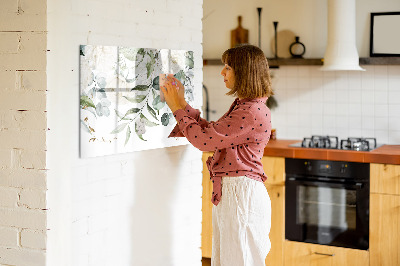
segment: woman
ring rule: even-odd
[[[202,151],[214,151],[214,155],[208,159],[207,164],[213,184],[213,190],[212,201],[214,205],[212,217],[213,223],[213,240],[212,265],[233,266],[238,265],[265,265],[265,259],[270,249],[269,235],[271,219],[271,203],[266,189],[263,183],[266,179],[261,162],[264,149],[268,142],[270,136],[271,124],[270,111],[266,105],[267,96],[272,95],[268,63],[264,54],[259,48],[251,45],[245,45],[229,49],[222,54],[222,61],[225,65],[221,72],[225,85],[229,90],[227,95],[232,95],[237,97],[226,114],[215,122],[208,122],[200,117],[200,111],[193,108],[187,104],[184,98],[184,88],[178,80],[169,75],[166,85],[161,88],[166,101],[178,123],[169,137],[185,136],[191,144]]]

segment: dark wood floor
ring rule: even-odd
[[[202,261],[202,266],[211,266],[211,259],[209,258],[204,258],[203,256]]]

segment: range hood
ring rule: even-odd
[[[359,66],[359,57],[356,46],[356,21],[355,17],[356,13],[355,6],[356,8],[355,0],[328,0],[328,40],[327,47],[325,52],[323,65],[319,70],[326,71],[334,71],[347,70],[366,71]]]

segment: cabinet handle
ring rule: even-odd
[[[334,254],[330,254],[324,253],[314,252],[314,254],[318,255],[331,256],[332,256],[332,257],[336,255]]]

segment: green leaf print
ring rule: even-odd
[[[131,89],[131,91],[137,90],[135,91],[145,91],[150,87],[146,85],[138,85]]]
[[[147,109],[154,119],[158,120],[156,113],[147,103]]]
[[[126,145],[128,142],[130,138],[131,133],[130,126],[128,125],[126,133],[126,138],[124,146],[126,146]]]
[[[91,107],[96,108],[96,107],[92,100],[87,96],[81,96],[80,100],[80,104],[82,108],[84,108]]]
[[[117,134],[124,130],[124,128],[130,123],[123,123],[119,125],[114,129],[114,130],[109,133],[111,134]]]
[[[155,97],[152,103],[152,105],[155,110],[159,110],[163,108],[165,106],[165,102],[161,102],[159,94],[156,98]]]
[[[153,83],[152,86],[155,90],[159,91],[160,90],[159,83],[159,76],[157,76],[153,79]]]
[[[134,97],[123,96],[124,98],[133,103],[141,103],[146,97],[146,95],[136,95],[138,96]]]
[[[144,122],[146,126],[151,127],[157,126],[159,124],[150,121],[149,119],[142,114],[140,114],[140,118],[143,119]]]
[[[161,118],[161,122],[163,126],[167,126],[169,123],[169,119],[170,117],[168,113],[164,113]]]

